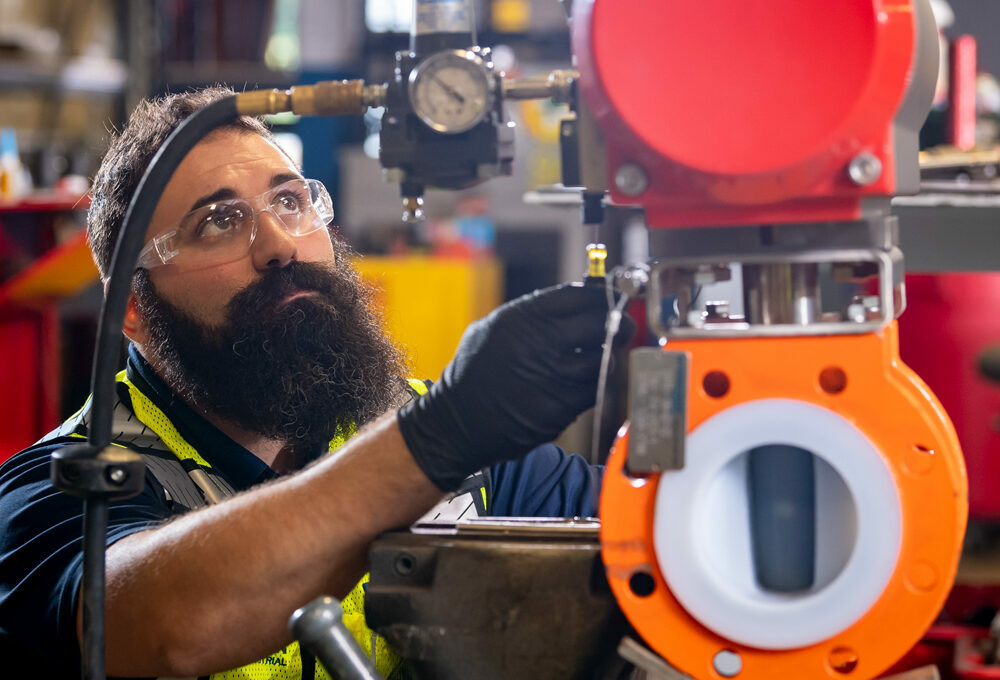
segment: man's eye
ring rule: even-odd
[[[272,203],[272,207],[282,213],[296,213],[301,211],[305,204],[304,199],[295,193],[287,192],[276,196]]]
[[[199,238],[210,238],[221,235],[228,232],[234,232],[240,229],[243,224],[245,218],[245,214],[243,210],[236,208],[222,210],[217,210],[204,217],[200,222],[195,235]]]

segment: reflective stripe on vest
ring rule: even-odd
[[[182,512],[215,503],[237,492],[183,437],[166,415],[120,371],[115,380],[126,387],[131,410],[120,393],[113,412],[113,444],[133,446],[142,456],[148,470],[162,486],[169,500]],[[364,617],[364,595],[370,575],[366,574],[342,601],[344,622],[360,646],[373,660],[375,667],[387,679],[400,670],[400,659],[389,647],[383,638],[367,627]],[[211,675],[212,680],[299,680],[303,677],[302,656],[297,641],[263,659],[239,668]],[[479,486],[466,484],[460,492],[442,502],[425,515],[423,519],[453,519],[485,515],[487,499],[486,480],[479,474]],[[57,437],[86,437],[91,405],[89,398],[83,408],[38,443]],[[418,395],[426,394],[428,387],[422,380],[408,379],[409,386]],[[318,662],[312,676],[317,680],[329,680],[329,676]],[[331,451],[344,444],[347,437],[336,437],[330,444]]]

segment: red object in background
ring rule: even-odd
[[[59,320],[57,306],[51,305],[43,310],[21,309],[11,306],[0,307],[0,383],[0,410],[3,426],[0,430],[0,463],[35,440],[57,424],[59,416]]]
[[[968,150],[975,147],[977,56],[977,44],[974,36],[962,35],[951,44],[950,53],[948,125],[949,143],[961,150]]]
[[[977,369],[978,356],[987,347],[1000,341],[1000,273],[907,274],[907,309],[899,320],[901,358],[921,376],[939,399],[953,421],[963,449],[969,480],[969,520],[1000,520],[1000,386],[979,376]]]
[[[934,83],[909,77],[918,57],[918,43],[938,40],[933,22],[920,21],[911,0],[895,2],[844,0],[832,12],[829,4],[784,0],[756,3],[737,0],[662,3],[658,0],[596,0],[573,10],[573,48],[580,72],[580,89],[607,139],[609,184],[614,203],[644,206],[651,227],[834,221],[860,218],[862,198],[897,194],[894,126],[904,97],[930,102]],[[879,160],[882,170],[864,187],[851,181],[847,168],[863,152]],[[626,193],[614,178],[628,163],[642,168]]]
[[[58,215],[87,209],[90,200],[84,195],[49,193],[30,196],[16,202],[0,202],[0,463],[37,440],[59,423],[62,384],[61,365],[62,354],[59,301],[73,295],[98,278],[83,233],[57,244],[55,222]]]
[[[988,628],[964,625],[946,624],[939,624],[932,627],[920,643],[916,646],[898,663],[885,674],[890,675],[929,665],[936,665],[940,671],[942,680],[1000,680],[1000,666],[990,664],[985,662],[982,644],[987,642],[990,636]]]

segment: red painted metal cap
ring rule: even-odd
[[[650,147],[667,158],[703,172],[737,175],[773,172],[805,161],[841,139],[871,83],[877,60],[880,23],[886,19],[874,0],[839,0],[832,2],[725,0],[595,0],[592,10],[595,30],[591,38],[594,66],[608,99],[620,118]]]

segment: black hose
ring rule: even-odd
[[[113,254],[109,282],[99,324],[92,373],[92,405],[88,441],[95,455],[111,443],[113,411],[116,402],[115,381],[122,329],[136,261],[145,241],[146,232],[159,199],[174,172],[189,151],[212,130],[239,117],[235,96],[229,96],[196,111],[173,131],[154,156],[132,198]],[[108,496],[93,495],[84,499],[83,572],[83,640],[81,648],[85,680],[103,680],[105,672],[105,556],[108,507]]]
[[[173,131],[152,159],[131,201],[113,254],[109,282],[99,324],[92,374],[92,412],[88,440],[96,449],[102,449],[111,442],[112,414],[115,402],[115,376],[119,357],[120,337],[136,261],[145,241],[145,235],[160,196],[174,172],[188,152],[202,139],[216,127],[236,119],[239,115],[235,95],[217,101],[195,112]]]
[[[81,652],[85,680],[103,680],[106,674],[104,648],[105,643],[103,606],[105,589],[105,539],[108,511],[108,501],[104,498],[91,498],[84,501],[83,517],[84,521],[84,537],[82,588],[83,595],[82,606],[82,624],[83,636]]]

